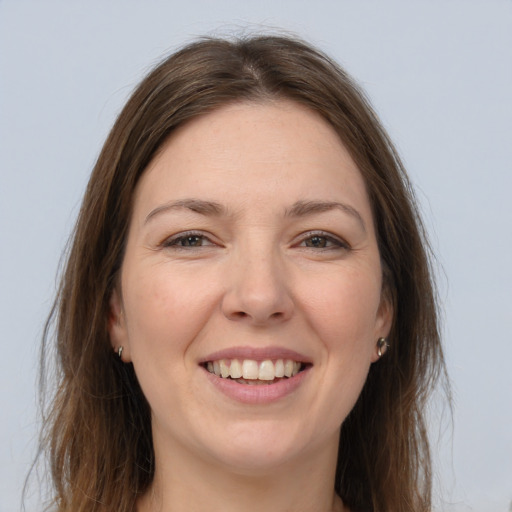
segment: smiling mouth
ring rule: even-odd
[[[293,377],[305,369],[309,364],[289,359],[265,360],[259,361],[248,359],[221,359],[219,360],[211,361],[201,364],[207,371],[221,378],[233,380],[240,384],[255,385],[266,385],[275,383],[281,380]]]

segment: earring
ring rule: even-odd
[[[117,354],[120,360],[122,360],[123,345],[122,347],[121,345],[118,349]]]
[[[379,359],[384,354],[389,346],[390,346],[386,338],[382,337],[380,338],[379,338],[377,342],[378,353]]]

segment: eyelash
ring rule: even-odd
[[[342,249],[347,250],[351,248],[347,242],[327,233],[319,231],[313,231],[302,234],[297,245],[306,249],[316,249],[325,251]],[[196,231],[187,231],[189,232],[180,233],[164,240],[160,245],[165,248],[173,248],[183,250],[195,249],[200,247],[216,245],[204,234]],[[320,240],[325,244],[324,246],[302,245],[316,238]],[[202,245],[183,245],[184,242],[190,242],[192,238],[197,240]]]
[[[204,246],[203,244],[195,246],[196,245],[181,245],[182,242],[195,238],[200,240],[203,242],[208,241],[207,247],[215,244],[209,240],[207,236],[200,232],[192,231],[188,232],[180,233],[167,239],[162,242],[161,246],[165,248],[174,248],[182,250],[193,249]]]
[[[324,232],[318,231],[314,231],[312,232],[308,232],[301,235],[301,239],[298,245],[307,249],[332,250],[337,250],[341,249],[348,250],[352,247],[345,241],[339,238]],[[313,246],[301,245],[316,238],[321,239],[329,246],[323,247],[315,247]]]

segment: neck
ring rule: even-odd
[[[137,512],[196,512],[208,510],[223,510],[223,512],[292,512],[348,512],[334,491],[334,479],[337,458],[330,453],[317,453],[304,458],[301,462],[295,460],[286,462],[277,467],[263,470],[231,468],[210,460],[194,458],[180,452],[179,447],[173,445],[172,456],[157,458],[154,480],[149,490],[138,501]]]

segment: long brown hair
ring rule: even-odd
[[[335,489],[352,511],[423,512],[431,509],[431,462],[425,422],[425,403],[444,366],[438,326],[437,304],[427,241],[410,184],[396,151],[362,92],[339,66],[319,51],[300,41],[287,37],[263,36],[233,40],[203,39],[189,45],[163,61],[139,85],[120,114],[104,146],[90,178],[72,240],[58,295],[43,338],[43,377],[51,338],[56,340],[57,362],[56,389],[44,419],[43,447],[48,453],[54,488],[52,506],[61,512],[133,511],[137,497],[146,491],[153,478],[154,464],[149,407],[141,391],[131,364],[122,364],[113,353],[107,331],[109,302],[122,261],[135,187],[144,170],[177,126],[229,103],[287,98],[320,113],[335,129],[363,174],[373,211],[384,276],[384,291],[394,305],[394,319],[390,337],[391,348],[377,364],[373,364],[360,398],[341,429]]]

